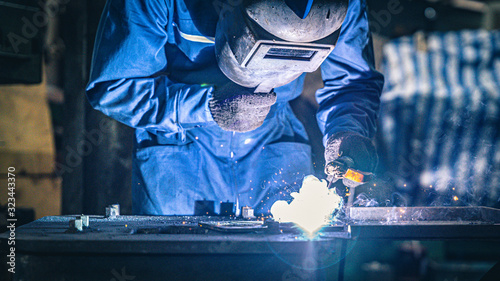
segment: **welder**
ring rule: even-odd
[[[266,214],[274,201],[285,198],[299,187],[304,176],[313,173],[310,147],[305,129],[293,113],[289,101],[301,95],[305,74],[320,67],[324,85],[316,94],[319,105],[317,120],[324,135],[325,157],[328,164],[341,156],[351,160],[352,168],[372,173],[378,160],[371,139],[374,135],[383,79],[375,68],[365,0],[238,0],[234,1],[108,0],[103,13],[97,34],[87,95],[92,106],[107,115],[135,129],[132,184],[133,210],[134,214],[169,215],[193,214],[194,200],[232,201],[239,206],[252,206],[257,214]]]

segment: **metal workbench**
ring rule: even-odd
[[[64,216],[46,217],[16,229],[16,274],[12,275],[13,280],[320,280],[333,280],[332,270],[346,254],[341,245],[346,241],[367,239],[436,240],[455,239],[491,241],[497,243],[500,239],[500,210],[483,207],[450,207],[362,208],[350,208],[347,220],[324,227],[316,237],[309,238],[293,225],[259,220],[247,220],[225,217],[162,216],[119,216],[112,218],[101,216],[90,216],[89,226],[80,231],[71,230],[68,225],[76,216]],[[2,251],[9,251],[6,242],[10,233],[5,233],[0,236]]]

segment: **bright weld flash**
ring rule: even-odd
[[[328,184],[326,180],[321,180],[311,175],[304,178],[302,186],[299,192],[290,193],[293,198],[294,198],[290,204],[282,200],[275,202],[271,208],[271,212],[275,220],[281,222],[292,222],[304,230],[309,237],[313,237],[316,232],[331,221],[333,213],[341,207],[342,199],[335,191],[335,189],[328,189]]]

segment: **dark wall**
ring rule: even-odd
[[[46,24],[47,16],[40,12],[42,7],[38,5],[35,1],[17,1],[9,0],[0,2],[0,84],[39,84],[42,80],[42,38]]]
[[[68,214],[72,213],[103,214],[106,206],[113,203],[120,203],[122,213],[131,213],[131,155],[133,147],[133,133],[132,129],[109,118],[91,107],[86,98],[84,89],[88,80],[94,41],[101,13],[106,1],[102,0],[82,1],[69,1],[61,20],[61,33],[66,47],[64,57],[64,71],[65,114],[63,156],[58,164],[58,171],[63,177],[63,213]]]

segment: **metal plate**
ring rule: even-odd
[[[230,221],[201,221],[199,224],[200,227],[223,232],[238,233],[245,233],[265,230],[269,227],[262,221],[244,221],[232,220]]]
[[[487,207],[351,207],[349,211],[351,219],[359,223],[366,222],[378,222],[388,224],[394,224],[400,222],[441,222],[445,223],[453,222],[454,224],[461,223],[468,224],[473,221],[477,224],[484,223],[500,223],[500,210]]]

